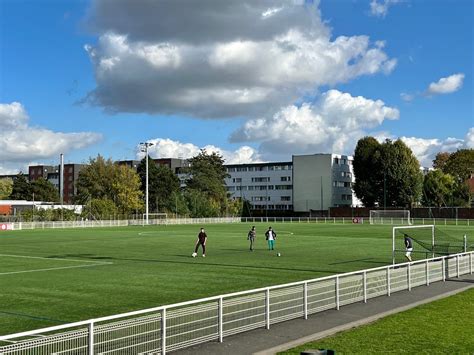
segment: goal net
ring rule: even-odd
[[[410,210],[370,210],[369,220],[371,224],[392,224],[411,225],[412,223],[410,216]]]
[[[160,224],[162,221],[167,219],[167,213],[148,213],[148,224]],[[146,225],[147,223],[147,215],[145,212],[143,215],[143,225]]]
[[[406,236],[412,240],[413,248],[413,258],[423,259],[433,257],[459,253],[471,250],[474,250],[474,244],[469,244],[468,239],[466,234],[460,233],[455,235],[443,231],[437,228],[433,225],[419,225],[415,226],[403,226],[393,227],[392,238],[392,263],[404,261],[404,255],[406,251],[404,240]]]

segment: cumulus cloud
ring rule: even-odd
[[[61,153],[66,153],[72,150],[83,148],[95,143],[101,139],[101,135],[93,132],[66,133],[60,132],[54,132],[44,128],[29,126],[29,116],[21,103],[14,102],[9,104],[0,104],[0,147],[0,160],[7,171],[18,170],[14,168],[33,160],[50,158]]]
[[[306,93],[312,93],[323,85],[336,85],[364,75],[392,72],[397,62],[384,52],[384,41],[371,42],[367,36],[340,36],[332,39],[330,30],[321,18],[317,0],[313,5],[303,1],[284,0],[242,1],[157,1],[137,2],[125,0],[110,1],[97,0],[93,2],[89,22],[100,35],[97,45],[85,47],[94,66],[97,87],[83,100],[114,112],[144,112],[156,114],[184,114],[201,118],[215,118],[244,116],[255,117],[292,103]]]
[[[467,148],[474,149],[474,127],[471,127],[466,135],[465,142],[466,149]]]
[[[305,103],[301,106],[291,105],[285,107],[272,116],[249,120],[239,129],[232,134],[231,141],[235,142],[254,141],[262,142],[259,150],[262,155],[278,155],[301,154],[319,152],[352,153],[358,139],[367,134],[366,130],[380,126],[386,120],[395,120],[399,118],[399,110],[388,106],[381,100],[372,100],[360,96],[355,97],[337,90],[330,90],[322,95],[318,101],[313,104]]]
[[[372,16],[381,17],[385,17],[388,13],[388,11],[389,7],[393,5],[401,2],[401,0],[381,0],[380,2],[377,0],[372,0],[370,3],[370,13]]]
[[[226,150],[212,145],[208,145],[201,147],[199,147],[191,143],[183,143],[179,141],[175,141],[170,139],[156,138],[146,142],[154,144],[148,149],[150,157],[157,158],[176,158],[187,159],[198,155],[201,149],[205,149],[209,154],[214,152],[223,156],[226,164],[254,163],[262,161],[260,156],[256,149],[248,146],[240,146],[237,150],[233,151]],[[146,155],[137,148],[137,158],[141,159]]]
[[[431,83],[428,88],[427,91],[428,94],[431,95],[445,94],[452,93],[459,90],[462,87],[465,74],[461,73],[457,73],[440,79],[436,82]]]

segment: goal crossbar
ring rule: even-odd
[[[369,210],[369,220],[370,224],[378,224],[376,223],[384,224],[384,221],[389,221],[391,225],[392,223],[400,221],[401,225],[405,223],[410,225],[412,224],[410,216],[410,210]]]

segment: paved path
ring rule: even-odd
[[[277,353],[307,342],[326,337],[340,331],[352,328],[356,326],[372,322],[385,316],[396,313],[461,292],[474,286],[474,274],[472,275],[464,275],[457,279],[452,279],[445,282],[437,282],[427,286],[421,286],[414,288],[410,291],[401,291],[393,294],[389,297],[385,296],[369,299],[367,304],[359,303],[343,306],[338,310],[330,310],[311,315],[307,320],[297,319],[277,324],[271,326],[270,330],[258,329],[248,332],[226,337],[223,343],[211,342],[175,352],[177,354],[189,355],[204,354],[208,355],[227,354],[237,355],[252,354],[264,355]]]

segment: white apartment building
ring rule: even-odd
[[[360,205],[352,190],[354,179],[352,164],[352,157],[343,155],[331,154],[316,154],[312,155],[294,155],[291,162],[279,162],[225,165],[230,177],[225,180],[227,190],[234,199],[244,199],[251,202],[253,209],[266,210],[292,210],[296,212],[306,212],[318,210],[326,210],[330,207],[350,206]]]
[[[353,158],[349,156],[333,154],[314,154],[312,155],[297,155],[293,156],[293,203],[295,212],[306,212],[312,210],[326,210],[330,207],[355,206],[360,204],[353,192],[354,177],[352,164]]]
[[[226,186],[228,191],[234,199],[243,199],[251,202],[254,209],[269,210],[293,210],[292,197],[292,191],[293,187],[292,180],[292,162],[274,162],[270,163],[259,163],[247,164],[225,165],[225,166],[230,177],[225,179]]]

